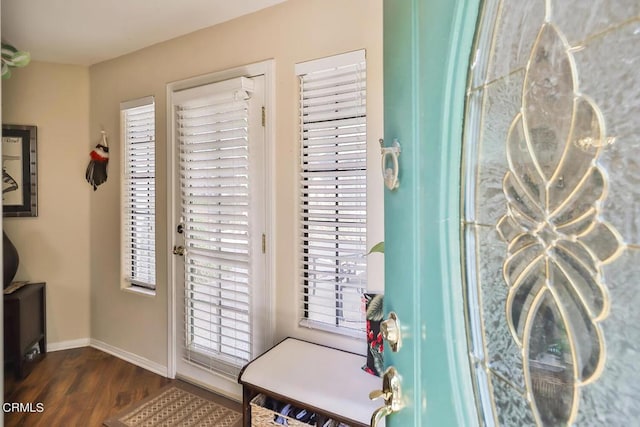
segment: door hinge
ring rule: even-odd
[[[263,106],[261,110],[261,115],[262,125],[264,128],[266,121],[266,116],[265,107]]]
[[[262,237],[262,253],[266,253],[266,236],[263,232]]]

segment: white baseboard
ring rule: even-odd
[[[90,343],[86,344],[97,349],[105,352],[138,366],[148,370],[164,377],[168,377],[168,371],[167,367],[135,354],[126,351],[103,342],[95,339],[90,339]]]
[[[70,340],[66,341],[54,342],[47,342],[47,352],[52,352],[57,351],[77,348],[89,346],[91,340],[88,338],[81,338],[83,339]]]

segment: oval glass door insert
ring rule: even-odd
[[[626,425],[630,419],[640,420],[640,380],[634,360],[640,360],[640,313],[631,306],[640,301],[635,288],[640,280],[640,185],[640,133],[640,72],[640,4],[635,0],[582,2],[562,1],[487,0],[483,2],[469,76],[462,175],[464,186],[462,205],[465,279],[471,363],[481,424],[511,426]]]

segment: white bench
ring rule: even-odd
[[[296,407],[314,411],[324,426],[324,420],[331,419],[355,427],[369,426],[371,415],[384,402],[368,400],[369,392],[380,389],[382,385],[382,379],[362,371],[362,367],[366,361],[366,357],[293,338],[287,338],[271,349],[244,367],[238,382],[243,385],[244,426],[251,427],[251,412],[250,401],[260,393],[286,403],[290,403]]]

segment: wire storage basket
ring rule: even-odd
[[[297,420],[265,407],[266,396],[262,394],[259,394],[250,401],[251,410],[251,425],[256,427],[269,426],[279,426],[286,425],[294,427],[309,427],[309,424]],[[276,422],[277,419],[281,422]]]
[[[313,421],[305,422],[294,418],[288,415],[284,415],[268,407],[267,398],[264,394],[259,394],[250,401],[251,415],[251,427],[278,426],[303,427],[315,426],[324,427],[349,427],[334,420],[321,417],[313,417]]]

